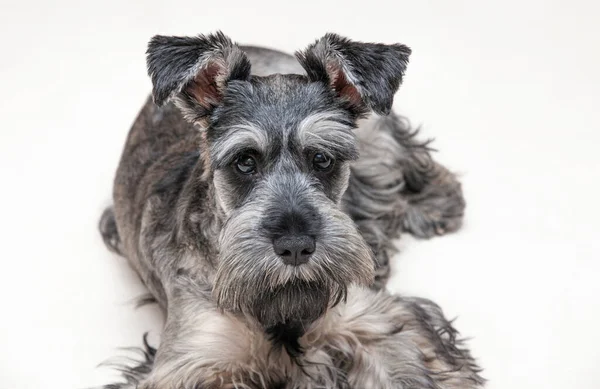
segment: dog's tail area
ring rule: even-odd
[[[105,244],[109,250],[119,255],[123,255],[122,242],[118,231],[113,207],[111,206],[104,210],[99,222],[99,230]]]
[[[125,382],[105,385],[100,389],[136,389],[141,382],[150,374],[153,366],[156,353],[156,348],[152,347],[148,342],[148,332],[143,337],[143,346],[139,348],[130,348],[124,349],[133,356],[123,357],[118,360],[110,361],[101,365],[115,369],[120,372]]]

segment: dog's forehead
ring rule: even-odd
[[[276,74],[264,77],[255,77],[249,82],[232,82],[227,89],[222,106],[215,114],[216,124],[220,127],[229,127],[242,123],[250,123],[270,133],[286,131],[297,129],[300,123],[309,116],[317,114],[334,116],[339,120],[352,126],[352,118],[340,105],[331,91],[320,83],[309,82],[304,76]]]

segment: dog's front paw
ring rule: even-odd
[[[384,292],[374,292],[366,289],[352,288],[349,293],[346,304],[338,308],[334,330],[326,335],[325,340],[332,340],[327,350],[349,350],[349,363],[338,363],[343,369],[350,387],[357,388],[403,389],[407,388],[448,389],[481,389],[485,381],[479,375],[480,370],[475,361],[452,325],[444,316],[440,308],[430,300],[397,296]]]
[[[454,232],[461,227],[463,218],[462,212],[454,214],[445,214],[440,210],[433,210],[428,213],[417,207],[411,207],[406,212],[404,220],[404,229],[418,237],[427,239],[432,237]]]

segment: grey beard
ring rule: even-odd
[[[279,286],[272,290],[265,290],[260,292],[249,308],[253,317],[265,328],[269,328],[282,324],[293,323],[305,327],[319,318],[329,309],[345,298],[346,292],[346,287],[331,282],[323,281],[317,281],[309,282],[297,280],[287,284]]]

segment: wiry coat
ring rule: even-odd
[[[158,107],[149,99],[130,132],[115,181],[114,208],[104,213],[100,226],[108,246],[128,259],[168,316],[158,352],[148,346],[145,361],[126,375],[128,382],[107,388],[183,389],[202,388],[473,388],[483,384],[470,354],[457,343],[456,332],[435,304],[423,299],[401,298],[379,290],[389,275],[389,259],[395,251],[392,242],[404,229],[424,238],[459,228],[464,208],[460,185],[452,174],[431,159],[426,143],[417,142],[406,121],[390,112],[394,92],[400,85],[410,50],[402,45],[361,44],[330,34],[294,57],[266,49],[234,46],[227,38],[220,34],[195,38],[155,37],[149,47],[149,68],[154,84],[154,100],[160,105],[172,98],[175,102]],[[317,248],[307,266],[285,266],[272,251],[271,242],[291,224],[317,237]],[[247,143],[260,152],[265,169],[254,182],[230,172],[233,155],[247,149]],[[303,161],[305,150],[327,149],[337,163],[328,175],[310,173]]]

